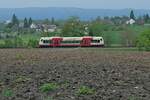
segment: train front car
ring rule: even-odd
[[[52,42],[51,39],[51,37],[41,37],[39,41],[39,47],[41,48],[45,47],[49,47]]]
[[[104,47],[104,41],[103,37],[92,37],[91,46],[94,47]]]

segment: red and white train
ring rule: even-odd
[[[97,37],[85,36],[83,37],[41,37],[39,43],[39,47],[103,47],[104,45],[104,39],[101,37]]]

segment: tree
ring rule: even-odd
[[[123,46],[129,47],[134,46],[135,46],[136,39],[136,35],[131,29],[125,28],[125,30],[126,31],[122,32],[121,36],[122,34],[122,42]]]
[[[16,15],[14,13],[12,17],[10,24],[9,22],[6,27],[7,28],[11,29],[11,31],[16,32],[18,32],[19,26],[19,21]]]
[[[145,24],[146,22],[147,24],[150,18],[148,14],[147,14],[143,16]]]
[[[14,14],[13,13],[12,20],[12,24],[13,26],[16,25],[18,26],[19,25],[19,21],[16,15]]]
[[[140,49],[138,50],[143,50],[150,51],[150,29],[146,30],[139,35],[137,42],[137,47]]]
[[[46,18],[43,22],[43,24],[48,24],[46,25],[50,24],[50,22],[48,18]]]
[[[89,35],[94,36],[102,36],[102,33],[109,28],[108,27],[108,26],[101,22],[93,21],[92,21],[89,26]]]
[[[38,47],[38,42],[40,42],[36,39],[32,39],[34,38],[30,39],[29,39],[27,44],[28,48],[34,48]]]
[[[137,19],[136,23],[139,25],[144,25],[144,20],[143,16],[139,16]]]
[[[26,17],[24,20],[24,28],[28,28],[28,22]]]
[[[7,28],[12,28],[13,24],[12,23],[8,23],[6,27]]]
[[[23,47],[23,40],[21,38],[17,37],[14,39],[14,47]]]
[[[55,24],[55,21],[54,17],[52,17],[51,22],[51,24]]]
[[[62,35],[65,36],[84,36],[84,32],[85,30],[83,25],[80,21],[78,17],[72,17],[68,19],[65,23],[62,29]]]
[[[102,20],[100,16],[99,15],[96,19],[97,22],[100,22]]]
[[[130,19],[134,19],[135,21],[135,16],[133,10],[131,10],[130,15]]]
[[[29,28],[31,26],[32,22],[33,22],[31,16],[29,19]]]
[[[111,33],[108,32],[103,35],[103,36],[105,44],[106,47],[110,47],[112,43],[112,37]]]
[[[93,31],[91,30],[89,30],[89,36],[93,36]]]
[[[112,24],[119,25],[123,23],[123,18],[122,18],[119,16],[113,16],[115,17],[111,17],[110,20],[110,21],[114,23]],[[125,19],[124,18],[124,20],[125,20]]]

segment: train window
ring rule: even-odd
[[[80,43],[80,41],[61,41],[61,43]]]
[[[43,43],[51,43],[51,40],[43,40]]]
[[[100,40],[101,41],[103,41],[102,37]]]
[[[47,43],[47,40],[43,40],[43,43]]]
[[[41,39],[41,43],[43,40],[44,39]]]
[[[92,43],[99,43],[101,41],[99,40],[92,40]]]

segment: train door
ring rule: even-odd
[[[57,47],[60,46],[62,39],[63,38],[54,38],[52,39],[53,45],[53,47]]]
[[[82,46],[86,47],[91,46],[91,42],[92,38],[90,37],[83,37],[81,45]]]

